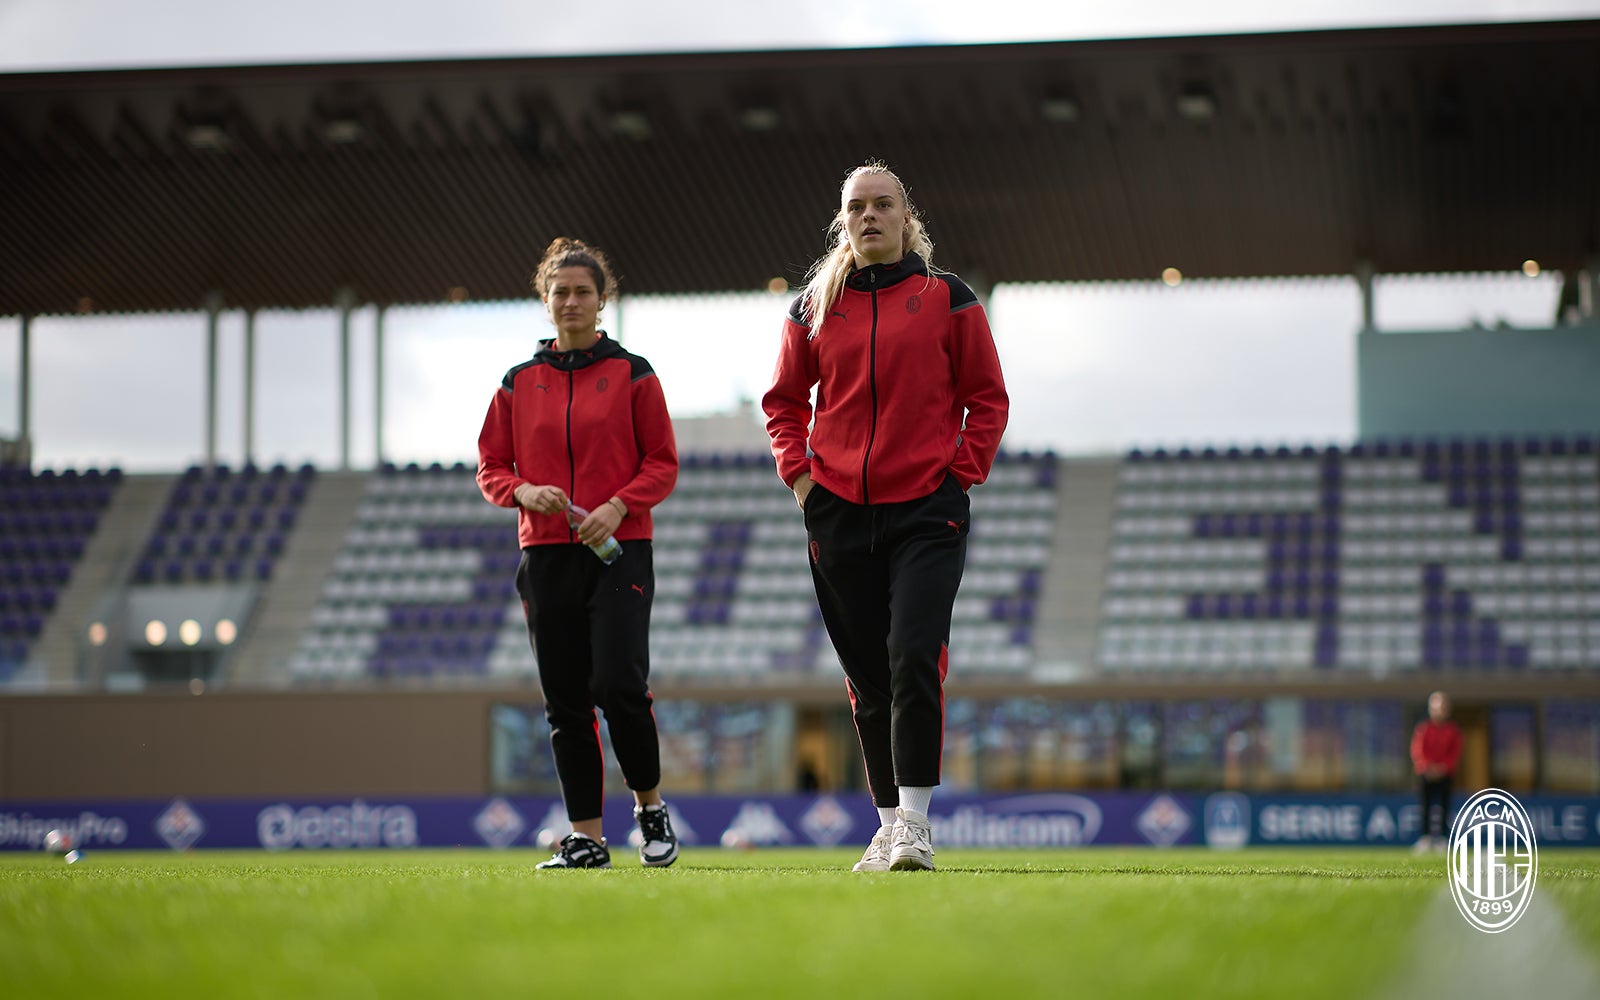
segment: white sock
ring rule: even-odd
[[[896,811],[895,807],[876,807],[880,818],[880,825],[886,827],[892,827],[896,819]]]
[[[898,790],[900,807],[908,811],[913,811],[924,816],[928,814],[934,789],[933,786],[900,786]]]

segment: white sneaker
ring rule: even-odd
[[[891,832],[890,869],[895,871],[934,870],[934,864],[932,859],[934,852],[931,845],[931,826],[927,816],[901,807],[896,810],[896,819]]]
[[[640,833],[641,841],[639,850],[641,862],[646,867],[668,867],[678,858],[678,840],[673,829],[668,809],[664,803],[656,806],[635,806],[634,814]]]
[[[851,869],[855,872],[886,872],[890,870],[890,857],[892,830],[891,826],[881,826],[873,837],[862,857]]]

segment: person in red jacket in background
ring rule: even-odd
[[[1462,738],[1458,725],[1450,718],[1451,706],[1448,696],[1443,691],[1435,691],[1429,697],[1428,706],[1429,718],[1418,723],[1414,730],[1410,747],[1410,753],[1414,769],[1419,778],[1421,791],[1421,833],[1415,847],[1418,852],[1444,849],[1449,822],[1449,810],[1453,776],[1458,764],[1462,748]]]
[[[603,759],[595,710],[602,709],[623,777],[634,792],[644,865],[665,867],[677,859],[677,842],[661,794],[659,741],[648,684],[648,634],[654,591],[651,509],[670,494],[679,472],[675,440],[662,389],[648,362],[624,350],[598,327],[599,313],[616,288],[605,254],[576,240],[557,239],[546,250],[531,282],[557,331],[530,360],[511,368],[494,394],[480,434],[478,484],[489,502],[517,509],[521,558],[516,578],[538,664],[557,773],[573,832],[540,868],[611,867],[602,832]],[[612,538],[622,545],[618,556],[610,548]]]
[[[847,175],[833,223],[831,250],[814,264],[807,287],[790,308],[771,387],[762,400],[779,476],[793,491],[806,525],[813,582],[825,626],[842,664],[872,796],[881,824],[855,871],[933,869],[929,805],[940,776],[943,730],[943,697],[953,605],[963,572],[970,521],[969,488],[986,481],[1008,418],[1008,399],[993,338],[982,305],[959,277],[931,268],[932,244],[901,180],[882,163],[868,163]]]

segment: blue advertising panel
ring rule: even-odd
[[[40,850],[48,831],[59,830],[79,849],[306,849],[549,846],[570,830],[558,798],[510,796],[488,798],[257,800],[176,799],[160,801],[0,802],[0,850]],[[1222,850],[1250,845],[1391,846],[1412,844],[1419,830],[1417,801],[1403,795],[1246,795],[1238,793],[1140,792],[1093,793],[1041,792],[1010,795],[956,794],[936,797],[930,816],[938,847],[1052,848],[1091,845],[1206,845]],[[845,795],[685,796],[670,800],[676,829],[684,845],[744,847],[857,845],[868,841],[879,821],[866,794]],[[1527,795],[1520,800],[1528,811],[1541,847],[1600,846],[1600,799]],[[633,834],[630,799],[608,800],[605,825],[608,839],[620,845]]]

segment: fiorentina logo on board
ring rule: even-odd
[[[175,799],[156,820],[156,832],[172,850],[181,851],[189,849],[204,836],[206,827],[202,818],[183,799]]]
[[[1142,835],[1157,846],[1171,846],[1183,837],[1193,823],[1188,814],[1171,796],[1163,794],[1154,799],[1137,818],[1136,825]]]
[[[823,795],[801,816],[800,827],[815,843],[824,846],[833,846],[841,842],[855,825],[847,810],[831,795]]]
[[[504,848],[516,842],[526,827],[524,818],[506,799],[497,797],[491,800],[474,818],[474,831],[491,847]]]

